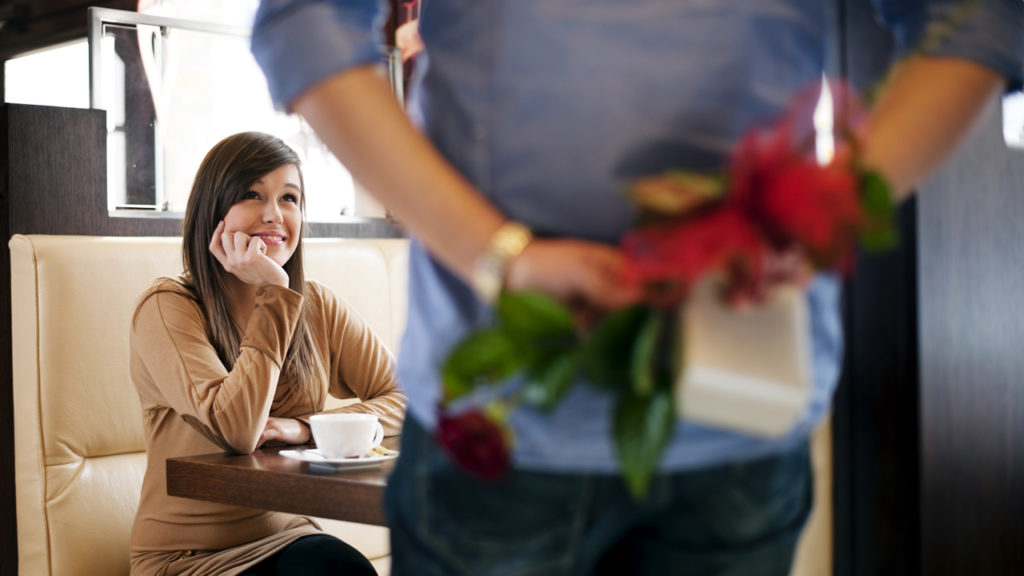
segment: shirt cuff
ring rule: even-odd
[[[960,58],[972,61],[995,71],[1006,78],[1011,88],[1019,89],[1024,78],[1024,4],[1019,0],[975,0],[972,5],[965,5],[963,0],[951,1],[932,1],[919,11],[907,10],[902,16],[902,21],[894,24],[894,32],[899,52],[905,54],[918,48],[922,40],[929,34],[939,37],[939,42],[927,47],[922,54],[929,56]],[[954,27],[946,33],[935,30],[952,22]],[[968,11],[964,14],[957,13],[964,10]]]

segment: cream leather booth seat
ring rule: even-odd
[[[73,236],[14,236],[11,240],[15,456],[19,573],[28,576],[115,576],[128,574],[128,538],[146,464],[139,401],[128,372],[130,318],[136,298],[156,277],[177,275],[181,269],[180,238],[116,238]],[[306,240],[306,276],[324,283],[353,306],[395,354],[405,320],[407,297],[407,241],[398,239],[364,240],[312,240]],[[799,549],[793,576],[823,576],[832,572],[831,469],[828,425],[815,436],[814,451],[817,503]],[[386,528],[323,520],[324,527],[368,555],[382,576],[389,574],[390,560]]]
[[[14,426],[19,573],[23,575],[112,576],[128,574],[128,541],[146,464],[141,408],[128,371],[130,318],[137,297],[158,276],[174,276],[181,272],[181,238],[147,238],[17,235],[11,238]],[[306,240],[306,276],[324,283],[353,307],[394,353],[404,324],[407,286],[407,241],[401,239],[331,240]],[[324,527],[365,553],[383,575],[389,572],[388,534],[384,528],[324,520]]]

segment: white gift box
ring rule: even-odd
[[[683,418],[697,423],[763,437],[777,437],[789,431],[806,409],[811,397],[809,322],[804,290],[794,287],[779,287],[763,304],[742,310],[733,310],[721,301],[715,279],[709,279],[699,283],[679,317],[682,324],[685,367],[675,387],[677,413]]]

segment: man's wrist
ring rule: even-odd
[[[504,284],[506,274],[509,263],[525,249],[532,239],[532,234],[526,226],[516,221],[506,221],[491,237],[484,252],[475,262],[472,274],[471,285],[478,298],[488,303],[494,303],[497,299]]]

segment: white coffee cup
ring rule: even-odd
[[[315,414],[310,417],[311,432],[318,449],[323,456],[330,459],[361,457],[381,443],[384,435],[382,426],[376,415],[357,413],[333,413],[331,414]]]

